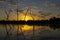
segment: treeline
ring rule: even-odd
[[[26,25],[30,25],[43,26],[49,26],[49,27],[54,29],[59,28],[60,28],[60,18],[53,17],[53,18],[48,19],[50,20],[30,20],[26,21],[22,20],[18,21],[14,20],[13,21],[9,20],[0,20],[0,24],[9,24],[20,25],[20,24],[23,25],[28,24]]]
[[[11,20],[13,21],[9,20],[0,20],[0,24],[23,24],[36,25],[60,25],[60,18],[52,17],[54,18],[50,18],[49,20],[27,20],[29,21],[22,20],[17,21],[15,20]]]

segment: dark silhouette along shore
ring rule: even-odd
[[[23,25],[27,24],[25,25],[34,25],[41,26],[39,25],[44,26],[52,26],[50,27],[55,29],[56,28],[60,28],[60,18],[52,17],[54,18],[50,18],[49,20],[29,20],[27,21],[23,20],[17,21],[13,20],[15,21],[11,20],[13,21],[7,20],[0,20],[0,24],[12,24],[19,25],[19,24]]]

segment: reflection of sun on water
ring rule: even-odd
[[[22,30],[25,31],[32,30],[33,27],[28,25],[23,25]]]

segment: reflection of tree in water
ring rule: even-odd
[[[55,30],[56,29],[60,29],[60,25],[49,25],[49,27]]]
[[[35,33],[34,31],[35,37],[33,37],[37,40],[37,39],[41,38],[41,34],[49,33],[55,30],[51,30],[49,26],[35,26]],[[32,31],[27,31],[23,32],[24,34],[24,36],[28,39],[34,39],[32,38],[33,34],[33,31],[31,30]],[[17,26],[17,25],[14,26],[14,30],[10,32],[14,34],[11,34],[14,36],[9,35],[12,37],[9,38],[12,38],[14,40],[15,39],[16,40],[16,36]],[[19,35],[19,39],[22,39],[23,38],[22,34],[23,35],[22,33],[19,33],[20,37]],[[18,26],[21,27],[21,25]],[[22,30],[18,31],[20,32]]]

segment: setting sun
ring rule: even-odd
[[[33,20],[34,19],[30,16],[32,15],[27,15],[25,16],[24,14],[20,14],[21,17],[19,17],[19,20],[25,20],[25,21],[29,20]]]
[[[31,16],[26,16],[25,21],[29,20],[33,20]]]

